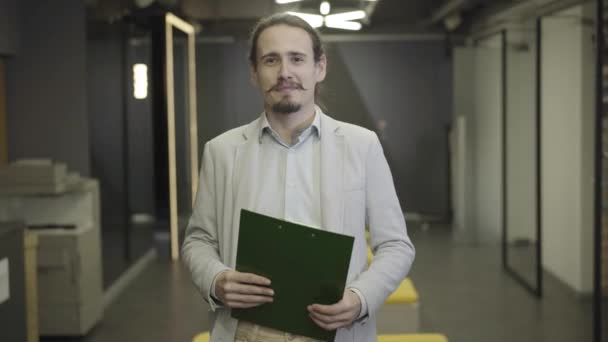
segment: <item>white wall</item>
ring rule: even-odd
[[[507,241],[512,242],[519,239],[524,239],[536,243],[536,171],[537,167],[536,154],[536,46],[535,38],[536,32],[533,20],[531,25],[516,28],[507,32],[507,102],[506,125],[506,172],[507,194],[506,217]]]
[[[475,182],[475,193],[474,197],[475,211],[475,224],[479,240],[483,242],[499,242],[502,234],[502,147],[502,132],[501,128],[502,112],[502,39],[500,35],[496,35],[478,43],[476,50],[474,76],[475,82],[474,86],[475,90],[473,124],[474,156],[473,171]]]
[[[454,213],[453,224],[454,232],[460,237],[469,237],[475,234],[473,197],[474,193],[473,180],[474,141],[471,133],[472,118],[474,107],[474,80],[473,76],[475,49],[466,47],[459,47],[454,49],[453,60],[454,65],[453,72],[453,88],[454,92],[453,101],[453,120],[450,152],[452,175],[452,201]]]
[[[592,66],[594,61],[591,43],[592,28],[584,28],[581,19],[586,11],[581,5],[547,18],[543,19],[542,64],[542,200],[543,240],[543,266],[567,284],[579,292],[592,292],[592,247],[591,240],[593,225],[593,119],[594,115],[593,94],[593,73]]]
[[[450,134],[450,150],[451,176],[452,189],[451,198],[454,212],[453,223],[453,229],[458,233],[462,233],[467,226],[465,212],[467,208],[466,186],[467,163],[464,162],[468,152],[466,146],[467,129],[466,128],[467,121],[466,116],[462,115],[455,116]]]
[[[481,242],[499,243],[502,232],[502,151],[501,147],[502,93],[502,39],[499,34],[478,43],[475,47],[462,47],[454,49],[454,120],[452,140],[452,175],[455,231],[457,238]]]
[[[543,19],[542,35],[541,126],[542,247],[543,267],[581,294],[592,292],[593,246],[594,104],[594,67],[593,26],[585,23],[594,18],[593,4],[573,8]],[[456,48],[454,55],[454,113],[455,121],[452,145],[455,149],[453,178],[455,224],[458,231],[473,233],[481,241],[500,241],[501,227],[502,174],[501,125],[501,52],[500,37],[496,36],[478,44],[475,48]],[[535,83],[534,58],[523,53],[508,52],[507,84],[507,134],[508,228],[513,234],[509,239],[535,237],[529,233],[535,231],[535,174],[534,109]],[[510,36],[516,39],[533,39],[531,31]]]

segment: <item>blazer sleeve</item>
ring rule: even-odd
[[[415,249],[407,233],[405,219],[395,189],[392,176],[381,146],[376,134],[373,134],[373,140],[366,157],[366,219],[370,233],[370,244],[375,257],[367,270],[363,272],[352,282],[347,286],[358,289],[363,295],[366,301],[369,315],[373,315],[396,289],[409,272],[415,256]]]
[[[217,219],[216,214],[215,177],[214,158],[212,154],[212,148],[208,142],[204,148],[198,188],[192,215],[187,226],[181,254],[184,263],[190,271],[193,282],[210,306],[213,311],[220,307],[212,297],[212,287],[216,276],[229,268],[221,262],[219,252]]]

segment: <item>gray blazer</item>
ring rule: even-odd
[[[376,341],[375,313],[405,277],[409,271],[415,256],[415,249],[407,234],[404,217],[395,190],[391,173],[376,134],[364,128],[332,119],[319,111],[321,118],[321,202],[323,227],[331,231],[354,236],[355,240],[346,285],[358,289],[363,295],[367,304],[369,315],[346,328],[338,329],[336,342],[369,342]],[[194,283],[213,310],[211,342],[234,342],[237,321],[231,317],[229,309],[216,306],[210,296],[212,282],[219,272],[235,267],[239,226],[240,208],[255,210],[257,189],[264,174],[264,166],[259,163],[260,144],[258,139],[261,119],[257,119],[250,124],[233,129],[207,142],[204,149],[200,181],[193,212],[182,248],[183,261],[189,269]],[[365,226],[369,227],[374,260],[368,268],[365,232]]]

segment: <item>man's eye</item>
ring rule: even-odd
[[[267,57],[269,58],[265,58],[263,62],[264,62],[264,64],[268,65],[272,65],[276,63],[277,62],[277,58],[271,57]]]
[[[304,58],[300,56],[296,56],[292,57],[292,62],[295,63],[300,63],[304,61]]]

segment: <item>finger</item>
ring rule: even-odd
[[[250,273],[233,272],[230,276],[231,280],[236,282],[252,284],[256,285],[269,286],[271,283],[270,279]]]
[[[224,286],[224,293],[235,293],[255,295],[274,296],[274,292],[271,288],[251,285],[242,284],[238,283],[229,283]]]
[[[330,305],[313,304],[308,307],[309,311],[313,311],[324,315],[333,316],[341,314],[347,311],[348,311],[348,307],[345,305],[343,301],[341,301],[336,304]]]
[[[331,331],[335,330],[339,328],[347,326],[350,323],[347,321],[336,322],[334,323],[328,324],[321,321],[311,316],[310,318],[320,327],[324,329],[324,330]]]
[[[338,322],[349,321],[353,319],[354,313],[350,312],[348,312],[333,316],[331,316],[320,314],[314,311],[313,311],[309,314],[317,320],[326,324],[330,324]]]
[[[231,302],[227,302],[226,304],[229,308],[244,309],[252,308],[257,307],[265,303],[247,303],[235,301],[229,301]]]
[[[247,295],[232,293],[228,293],[230,294],[226,294],[226,300],[230,302],[232,301],[237,302],[259,304],[273,302],[273,298],[271,297],[265,296]]]

